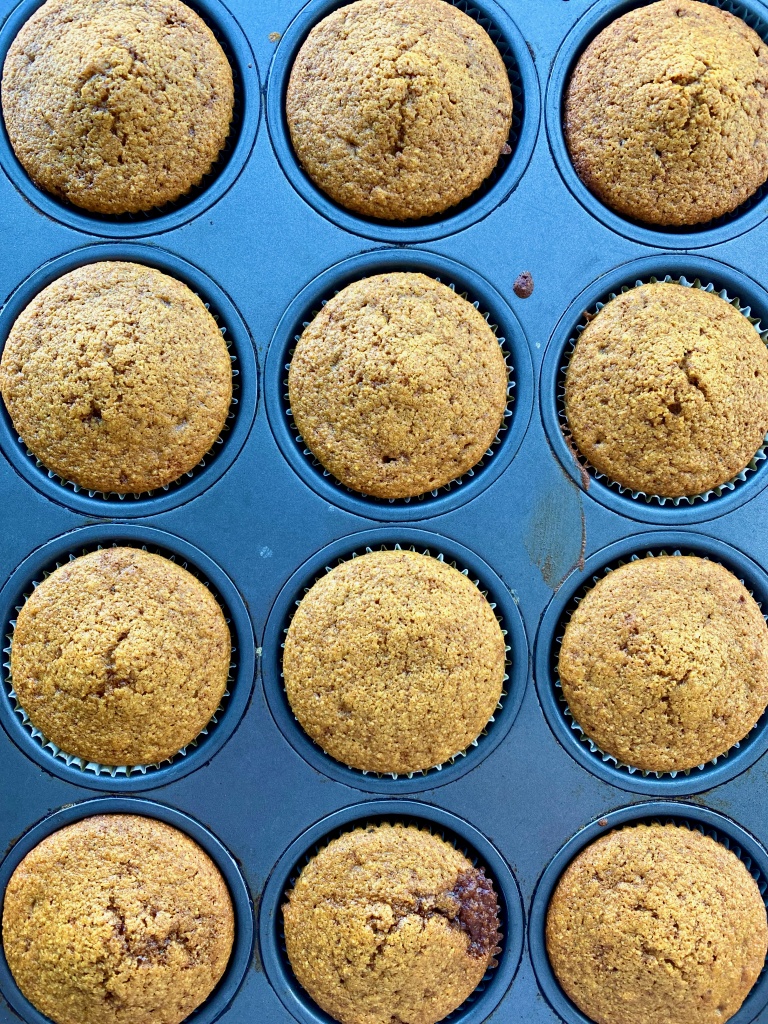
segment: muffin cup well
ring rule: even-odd
[[[115,792],[127,792],[157,787],[183,777],[209,761],[234,732],[249,702],[255,669],[255,653],[252,628],[243,602],[229,578],[202,552],[178,538],[160,531],[140,527],[103,524],[74,531],[44,545],[22,563],[0,592],[0,620],[3,624],[3,673],[0,697],[0,720],[11,737],[24,753],[46,770],[75,785]],[[10,673],[10,655],[16,616],[34,587],[62,564],[86,553],[119,545],[140,548],[170,559],[186,569],[211,591],[224,612],[232,640],[232,657],[226,692],[212,719],[192,742],[162,763],[132,766],[107,766],[64,752],[34,727],[16,697]]]
[[[491,1014],[514,979],[521,959],[524,934],[524,911],[517,883],[505,860],[482,834],[462,819],[437,807],[409,800],[378,800],[355,805],[336,812],[317,822],[293,842],[278,860],[266,884],[260,906],[259,937],[261,959],[270,982],[286,1009],[304,1024],[332,1024],[332,1019],[319,1008],[296,980],[286,953],[283,926],[282,904],[302,869],[317,852],[338,836],[368,824],[398,823],[426,828],[450,842],[474,863],[482,865],[498,896],[500,912],[501,949],[496,967],[490,968],[474,993],[444,1020],[450,1024],[479,1024]]]
[[[137,815],[160,820],[186,834],[206,852],[223,876],[230,894],[235,918],[235,937],[228,965],[223,976],[209,997],[189,1018],[197,1024],[213,1024],[231,1003],[243,982],[251,960],[254,941],[254,916],[253,903],[245,881],[232,855],[212,833],[190,816],[170,807],[142,799],[109,796],[71,804],[47,816],[16,840],[0,865],[0,900],[4,899],[6,888],[13,873],[25,856],[49,835],[78,821],[98,815],[111,814]],[[0,990],[11,1007],[28,1024],[51,1024],[49,1018],[40,1013],[24,996],[15,981],[0,946]]]
[[[515,602],[502,581],[478,556],[460,544],[438,535],[417,530],[393,527],[356,534],[331,544],[312,557],[288,580],[271,609],[264,636],[262,661],[263,681],[270,710],[282,734],[310,765],[339,782],[364,790],[392,795],[428,790],[452,781],[471,770],[501,742],[513,724],[522,702],[528,675],[528,649],[524,626]],[[505,634],[508,653],[503,695],[495,713],[481,734],[468,747],[441,764],[409,775],[382,775],[349,767],[333,758],[309,737],[297,720],[287,698],[282,673],[282,652],[286,633],[299,603],[315,582],[337,565],[370,551],[407,549],[430,555],[456,567],[471,579],[488,600]]]
[[[546,948],[546,918],[550,900],[564,871],[579,853],[602,835],[618,828],[642,824],[677,824],[699,832],[718,841],[738,857],[755,880],[768,910],[768,853],[746,830],[725,816],[707,808],[685,803],[660,800],[637,804],[611,811],[584,827],[564,845],[546,867],[537,884],[531,905],[529,928],[529,949],[540,990],[553,1011],[567,1024],[594,1024],[568,998],[561,987],[550,964]],[[730,1020],[729,1024],[749,1024],[768,1003],[768,971],[765,967],[740,1009]]]
[[[0,164],[18,191],[43,213],[70,227],[92,235],[125,239],[136,238],[177,228],[202,213],[223,196],[239,177],[254,144],[260,120],[260,83],[258,69],[249,43],[239,24],[219,0],[184,0],[207,24],[221,46],[232,68],[235,99],[230,133],[216,161],[200,183],[178,199],[151,210],[134,214],[112,215],[93,213],[55,196],[34,184],[13,150],[3,119],[0,115]],[[8,51],[19,30],[46,0],[23,0],[7,18],[0,30],[0,67],[4,62]]]
[[[266,400],[271,429],[284,456],[301,479],[327,500],[366,518],[393,521],[422,519],[454,509],[469,500],[499,477],[515,456],[529,423],[533,397],[533,375],[529,347],[522,327],[502,296],[478,274],[447,258],[419,250],[376,250],[350,258],[324,272],[299,293],[282,316],[270,345],[266,365]],[[345,486],[327,471],[305,445],[291,414],[287,392],[287,375],[292,354],[302,332],[329,299],[354,281],[391,272],[418,272],[443,282],[476,306],[493,328],[503,352],[509,373],[508,401],[504,419],[494,441],[478,464],[460,477],[441,488],[413,498],[387,499],[364,495]]]
[[[206,725],[196,737],[185,746],[160,762],[132,765],[106,765],[68,753],[59,747],[33,724],[14,690],[12,671],[12,653],[16,622],[15,618],[8,623],[10,631],[6,636],[8,646],[2,649],[6,658],[3,662],[5,688],[14,710],[34,740],[67,765],[98,776],[107,775],[111,777],[141,775],[186,756],[215,726],[223,715],[231,694],[230,690],[238,669],[236,657],[237,647],[232,643],[231,657],[225,689],[220,703]],[[35,589],[56,570],[82,556],[111,547],[117,548],[118,544],[106,545],[97,544],[75,552],[70,552],[43,573],[39,579],[32,580],[22,596],[22,603],[15,608],[17,616]],[[166,558],[171,562],[178,564],[211,591],[224,616],[230,631],[232,627],[231,619],[219,595],[212,591],[208,583],[193,566],[186,562],[178,563],[176,554],[165,549],[142,544],[139,549]]]
[[[768,482],[767,437],[746,468],[724,484],[697,495],[671,499],[633,491],[597,471],[578,450],[571,438],[565,413],[565,374],[579,335],[591,317],[615,296],[649,282],[666,281],[703,289],[719,295],[740,311],[768,345],[768,293],[759,284],[727,265],[703,257],[667,254],[647,257],[616,268],[595,281],[577,297],[562,316],[547,346],[541,370],[541,412],[550,442],[564,469],[587,494],[623,516],[659,524],[700,522],[731,511],[751,498]]]
[[[557,664],[565,626],[580,600],[600,579],[621,565],[647,556],[670,555],[695,555],[721,564],[738,578],[752,595],[768,621],[768,575],[747,556],[719,540],[694,533],[656,532],[628,537],[592,555],[580,570],[571,575],[553,598],[542,617],[536,642],[535,675],[538,697],[548,723],[554,735],[571,756],[600,779],[622,789],[650,795],[681,796],[706,791],[741,774],[768,749],[768,710],[764,711],[759,720],[747,735],[727,751],[704,764],[692,769],[674,772],[652,772],[629,766],[603,751],[587,736],[571,714],[561,688]]]
[[[27,447],[16,431],[4,404],[0,401],[0,447],[21,476],[52,500],[84,513],[101,517],[108,515],[124,518],[149,515],[173,508],[200,494],[224,474],[238,455],[250,430],[256,410],[258,387],[256,357],[249,331],[232,301],[206,274],[181,258],[152,246],[123,243],[105,243],[85,247],[56,258],[43,265],[16,289],[0,310],[0,345],[2,349],[18,316],[43,289],[64,275],[78,268],[98,262],[125,261],[149,266],[182,282],[200,297],[219,325],[229,350],[233,375],[233,397],[222,433],[200,462],[177,480],[155,490],[138,494],[118,494],[87,490],[60,477],[46,467]]]
[[[510,153],[501,155],[494,171],[473,194],[441,214],[409,222],[388,222],[359,215],[339,205],[314,184],[302,168],[293,150],[285,110],[287,86],[296,55],[313,27],[331,13],[353,0],[310,0],[283,33],[269,69],[266,104],[267,123],[272,144],[280,166],[293,187],[306,202],[330,221],[350,232],[389,243],[415,243],[440,238],[461,230],[482,219],[505,200],[518,185],[533,153],[540,120],[540,103],[538,77],[528,46],[513,21],[494,0],[447,0],[475,20],[486,30],[500,52],[508,73],[513,97],[513,123],[509,138]]]
[[[649,225],[631,220],[602,203],[582,182],[573,165],[565,138],[563,119],[565,95],[574,67],[584,51],[597,35],[611,23],[629,11],[646,5],[654,0],[598,0],[575,24],[560,47],[553,62],[545,99],[546,128],[550,149],[558,170],[566,186],[579,203],[594,217],[615,232],[645,245],[672,250],[691,249],[719,244],[744,233],[763,221],[768,214],[768,182],[764,183],[751,197],[732,212],[705,224],[678,227]],[[768,44],[768,17],[762,4],[756,0],[702,0],[740,17]]]
[[[575,334],[570,338],[563,354],[564,358],[558,381],[557,402],[562,431],[580,464],[590,475],[623,494],[628,494],[633,498],[663,506],[669,504],[675,506],[709,501],[713,497],[720,497],[724,491],[731,491],[740,483],[746,480],[747,475],[757,469],[758,464],[766,459],[767,434],[748,465],[731,479],[718,486],[697,494],[671,498],[634,490],[625,486],[596,469],[578,449],[570,433],[565,406],[566,380],[567,372],[581,334],[591,320],[612,300],[645,284],[668,283],[701,290],[717,295],[731,305],[745,317],[760,336],[764,344],[768,347],[768,323],[764,329],[760,319],[751,315],[751,307],[743,306],[739,298],[730,296],[726,289],[717,290],[712,282],[703,283],[697,278],[690,282],[685,276],[674,277],[668,274],[660,279],[653,276],[635,281],[633,285],[624,285],[618,293],[610,292],[604,301],[600,301],[591,310],[585,310],[581,321],[576,327]]]

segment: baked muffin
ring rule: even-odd
[[[493,332],[479,310],[446,286],[419,273],[389,273],[355,282],[330,299],[299,339],[289,370],[289,403],[300,434],[316,458],[346,487],[382,498],[408,498],[436,489],[463,475],[480,461],[498,433],[506,407],[508,379],[504,356]]]
[[[749,733],[768,705],[768,629],[760,608],[741,582],[720,564],[695,556],[660,556],[631,561],[600,579],[579,603],[565,629],[558,664],[563,693],[573,717],[587,735],[603,751],[632,766],[649,771],[668,772],[693,768],[723,754]]]
[[[505,637],[486,598],[465,575],[434,557],[408,551],[388,550],[368,553],[341,564],[317,581],[301,602],[287,632],[282,663],[287,696],[295,716],[312,739],[339,762],[364,771],[405,774],[435,767],[465,749],[484,729],[500,701],[505,673]]]
[[[48,0],[26,22],[11,45],[2,70],[2,112],[13,150],[36,186],[93,213],[115,215],[146,211],[180,198],[212,168],[229,135],[234,99],[232,72],[227,59],[209,27],[180,0]]]
[[[14,629],[10,664],[13,686],[19,702],[36,728],[66,753],[106,765],[136,765],[156,763],[172,756],[198,736],[216,711],[225,692],[231,656],[230,633],[221,608],[207,588],[186,570],[167,559],[136,548],[118,547],[100,550],[65,563],[39,584],[21,608]]]
[[[97,492],[139,493],[166,486],[194,468],[217,440],[226,421],[232,397],[232,370],[227,348],[216,322],[203,303],[185,284],[152,268],[133,263],[105,262],[84,266],[62,276],[40,292],[17,319],[10,332],[0,362],[0,391],[17,433],[42,464],[63,479]]]
[[[585,50],[576,65],[565,94],[564,132],[574,167],[588,189],[605,204],[624,216],[653,225],[677,226],[701,224],[731,212],[753,195],[768,177],[768,49],[758,35],[739,18],[711,4],[692,0],[664,0],[631,10],[608,25]]]
[[[25,857],[13,873],[5,892],[2,927],[5,958],[21,991],[40,1012],[58,1024],[178,1024],[208,997],[225,971],[234,939],[234,914],[225,880],[205,852],[184,833],[155,819],[129,815],[104,815],[84,819],[46,837]]]
[[[415,1024],[434,1024],[454,1010],[474,991],[499,951],[498,900],[491,881],[460,852],[441,838],[413,826],[383,824],[357,829],[331,841],[304,867],[283,908],[287,954],[298,981],[321,1008],[343,1024],[388,1024],[396,1019]]]
[[[737,856],[715,840],[681,825],[632,826],[603,836],[580,853],[564,873],[551,900],[546,921],[546,942],[550,963],[564,991],[583,1013],[599,1024],[722,1024],[737,1012],[763,968],[768,947],[766,912],[758,886]]]
[[[389,221],[416,219],[440,213],[472,194],[495,168],[508,139],[512,121],[512,95],[506,68],[493,42],[478,23],[445,0],[358,0],[331,13],[313,28],[295,59],[286,94],[286,114],[293,146],[301,164],[314,183],[340,205],[360,214]]]
[[[565,384],[565,409],[569,431],[579,451],[600,473],[634,491],[670,498],[696,495],[713,489],[737,476],[749,464],[768,433],[768,350],[755,328],[743,314],[717,294],[672,283],[657,283],[638,286],[610,300],[581,333],[569,364]]]

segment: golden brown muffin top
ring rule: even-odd
[[[46,837],[19,864],[8,883],[3,908],[3,947],[11,972],[24,995],[42,1013],[58,1024],[178,1024],[206,999],[225,971],[233,944],[234,914],[226,882],[205,852],[185,834],[157,820],[133,815],[102,815],[81,820]]]
[[[2,78],[2,111],[12,146],[24,168],[38,187],[89,211],[102,214],[122,214],[149,210],[181,197],[209,171],[228,137],[234,98],[231,66],[212,32],[196,13],[178,0],[47,0],[22,27],[7,53]]]
[[[357,829],[332,841],[317,854],[302,871],[283,908],[287,953],[297,979],[319,1006],[343,1024],[388,1024],[395,1019],[417,1024],[434,1024],[458,1007],[475,990],[498,951],[498,902],[492,883],[465,856],[441,838],[417,827],[384,824]]]
[[[630,765],[650,771],[674,771],[692,768],[723,754],[749,733],[768,705],[768,627],[754,598],[734,575],[718,563],[694,556],[659,556],[629,562],[602,578],[580,601],[565,629],[558,666],[564,696],[574,717],[584,731],[602,750]]]
[[[599,472],[633,490],[665,498],[701,494],[730,480],[748,466],[768,432],[768,349],[753,325],[740,311],[715,293],[671,283],[651,283],[634,288],[609,301],[584,329],[577,343],[566,373],[565,408],[568,426],[577,448]]]
[[[739,18],[713,5],[695,0],[662,0],[630,11],[609,24],[587,48],[578,61],[566,92],[564,118],[566,140],[575,168],[585,185],[603,202],[625,216],[656,225],[690,225],[704,223],[732,211],[752,195],[768,177],[768,46]]]
[[[505,637],[487,600],[473,583],[459,571],[433,557],[408,551],[386,550],[362,555],[339,565],[315,583],[302,600],[289,627],[284,648],[283,671],[287,695],[294,714],[310,737],[336,760],[360,770],[403,774],[435,767],[465,749],[484,730],[500,699],[505,672]]]
[[[314,455],[337,479],[354,490],[386,499],[416,496],[441,487],[464,474],[481,460],[498,432],[506,406],[508,380],[504,356],[492,330],[478,309],[445,285],[419,273],[387,273],[352,283],[330,299],[300,337],[289,370],[289,403],[300,434]]]
[[[167,559],[135,548],[123,547],[100,550],[65,563],[37,586],[19,612],[12,639],[11,670],[14,689],[32,724],[66,753],[106,765],[136,765],[156,763],[174,755],[199,735],[219,706],[226,687],[231,656],[230,633],[221,608],[206,587],[189,572]]]
[[[232,367],[227,348],[216,322],[199,297],[181,282],[144,265],[116,261],[87,265],[66,274],[42,290],[18,317],[10,332],[0,362],[0,390],[14,426],[29,449],[50,470],[84,488],[109,493],[140,493],[167,485],[193,469],[213,446],[226,422],[232,395]]]
[[[408,220],[440,213],[472,194],[494,169],[511,130],[512,96],[506,68],[496,47],[478,22],[443,0],[359,0],[333,12],[313,28],[296,57],[287,89],[286,112],[294,150],[310,178],[335,201],[357,213],[386,220]]]
[[[654,824],[625,828],[603,836],[580,853],[564,873],[551,900],[546,923],[547,950],[552,967],[565,992],[584,1014],[601,1024],[722,1024],[737,1012],[763,968],[768,947],[766,911],[757,885],[737,856],[715,840],[683,826]]]

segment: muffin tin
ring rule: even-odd
[[[578,849],[608,828],[631,821],[676,820],[714,835],[737,851],[764,888],[768,882],[768,715],[729,757],[692,773],[655,777],[617,767],[578,739],[558,699],[552,658],[564,618],[578,592],[612,564],[648,552],[696,551],[734,568],[768,613],[768,459],[708,501],[658,504],[613,488],[576,463],[560,429],[559,379],[569,343],[584,313],[626,284],[670,275],[724,290],[768,326],[768,197],[762,193],[728,219],[688,231],[656,231],[615,216],[584,190],[569,164],[559,121],[562,90],[573,61],[603,24],[635,4],[619,0],[455,0],[489,27],[502,48],[517,96],[512,151],[487,185],[453,212],[415,224],[379,224],[341,210],[310,185],[291,153],[281,105],[292,56],[313,24],[344,0],[187,0],[213,27],[234,65],[238,94],[235,135],[215,170],[195,193],[171,207],[136,218],[94,217],[40,193],[22,173],[0,125],[1,346],[16,315],[39,289],[66,270],[101,259],[134,259],[178,276],[202,296],[225,329],[237,374],[237,402],[217,452],[178,486],[139,496],[90,495],[48,475],[21,446],[4,411],[0,415],[0,624],[6,644],[21,596],[59,560],[101,546],[127,542],[174,555],[207,582],[226,609],[236,647],[230,696],[207,735],[183,756],[144,772],[101,774],[57,757],[32,736],[13,707],[4,675],[0,696],[0,893],[20,857],[44,835],[79,817],[106,810],[154,815],[187,831],[209,851],[226,875],[238,912],[238,939],[230,970],[212,996],[189,1020],[317,1024],[330,1021],[298,987],[281,946],[281,904],[291,879],[318,843],[366,821],[411,821],[438,831],[483,863],[498,885],[506,924],[499,966],[448,1020],[584,1024],[585,1019],[564,996],[547,965],[542,932],[547,900],[563,868]],[[369,548],[397,546],[439,554],[466,571],[493,599],[510,647],[506,694],[494,721],[465,756],[420,776],[381,779],[339,766],[306,738],[292,717],[280,684],[280,644],[295,601],[324,568]],[[322,301],[352,279],[387,270],[417,270],[438,277],[475,301],[503,339],[514,383],[505,430],[472,476],[422,500],[390,502],[356,496],[323,474],[293,431],[283,385],[294,339]],[[0,1021],[44,1021],[20,995],[0,954]],[[42,0],[0,0],[0,60],[16,31]],[[768,1023],[768,976],[765,972],[734,1021]],[[768,8],[758,0],[722,1],[768,39]],[[534,276],[533,296],[517,298],[512,283],[525,270]]]

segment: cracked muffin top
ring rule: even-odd
[[[18,317],[9,334],[0,361],[0,392],[19,436],[44,466],[66,481],[103,493],[140,493],[166,486],[194,468],[217,441],[228,415],[232,396],[232,367],[227,348],[218,325],[199,297],[185,284],[148,266],[117,261],[91,264],[67,273],[42,290]]]
[[[24,25],[9,48],[2,73],[2,111],[9,137],[16,155],[35,184],[56,196],[94,213],[116,215],[146,211],[180,198],[211,169],[228,137],[234,100],[232,72],[228,60],[208,26],[180,0],[47,0]]]
[[[348,766],[364,771],[405,774],[435,767],[465,750],[485,729],[501,697],[505,671],[505,637],[489,603],[476,585],[457,569],[433,557],[406,550],[371,551],[336,566],[315,583],[301,601],[287,632],[283,657],[283,674],[288,701],[301,726],[326,753]]]
[[[742,583],[723,566],[696,556],[659,556],[630,561],[601,578],[580,601],[566,627],[559,656],[558,669],[564,695],[574,719],[601,750],[634,767],[661,772],[688,770],[722,755],[751,731],[768,704],[768,629],[760,607]]]
[[[565,95],[564,124],[566,140],[575,169],[586,186],[605,204],[625,216],[654,225],[680,226],[704,223],[732,211],[750,197],[768,177],[768,49],[759,36],[739,18],[711,4],[690,0],[662,0],[630,11],[608,25],[584,51],[575,68]]]
[[[206,999],[223,974],[229,959],[234,937],[234,913],[226,883],[208,855],[184,833],[156,819],[126,815],[104,815],[84,819],[44,838],[16,867],[5,892],[2,925],[4,954],[17,985],[39,1012],[59,1024],[178,1024]]]
[[[298,53],[290,77],[286,99],[286,114],[295,153],[313,182],[339,204],[357,213],[384,220],[409,220],[440,213],[472,194],[494,169],[507,142],[512,122],[512,95],[506,68],[495,45],[480,24],[444,0],[359,0],[332,13],[314,27]]]
[[[500,941],[497,894],[483,871],[442,838],[413,826],[383,824],[357,829],[331,841],[304,867],[283,908],[287,954],[298,981],[321,1008],[342,1024],[389,1024],[397,1020],[413,1024],[434,1024],[456,1009],[474,990],[490,967],[495,965]]]
[[[445,285],[419,273],[391,273],[354,282],[330,299],[302,334],[292,358],[289,374],[290,408],[302,438],[320,463],[350,489],[383,498],[413,497],[440,488],[475,466],[492,444],[501,425],[507,401],[507,367],[498,340],[482,314],[472,304]]]
[[[549,904],[546,926],[546,943],[550,964],[567,995],[589,1019],[602,1024],[723,1024],[738,1011],[764,966],[768,941],[766,911],[758,886],[738,857],[717,841],[679,824],[630,826],[603,836],[580,853],[565,871]]]
[[[737,308],[715,293],[671,283],[651,283],[634,288],[609,301],[581,332],[567,370],[565,386],[565,409],[569,431],[579,451],[597,471],[631,490],[669,498],[698,495],[731,480],[749,465],[768,432],[768,349],[753,325]]]
[[[120,547],[98,550],[63,564],[36,587],[19,612],[12,639],[11,674],[18,700],[37,730],[68,754],[109,766],[154,764],[172,756],[198,736],[217,709],[225,691],[231,657],[230,633],[222,610],[210,591],[188,571],[163,557],[136,548]]]

